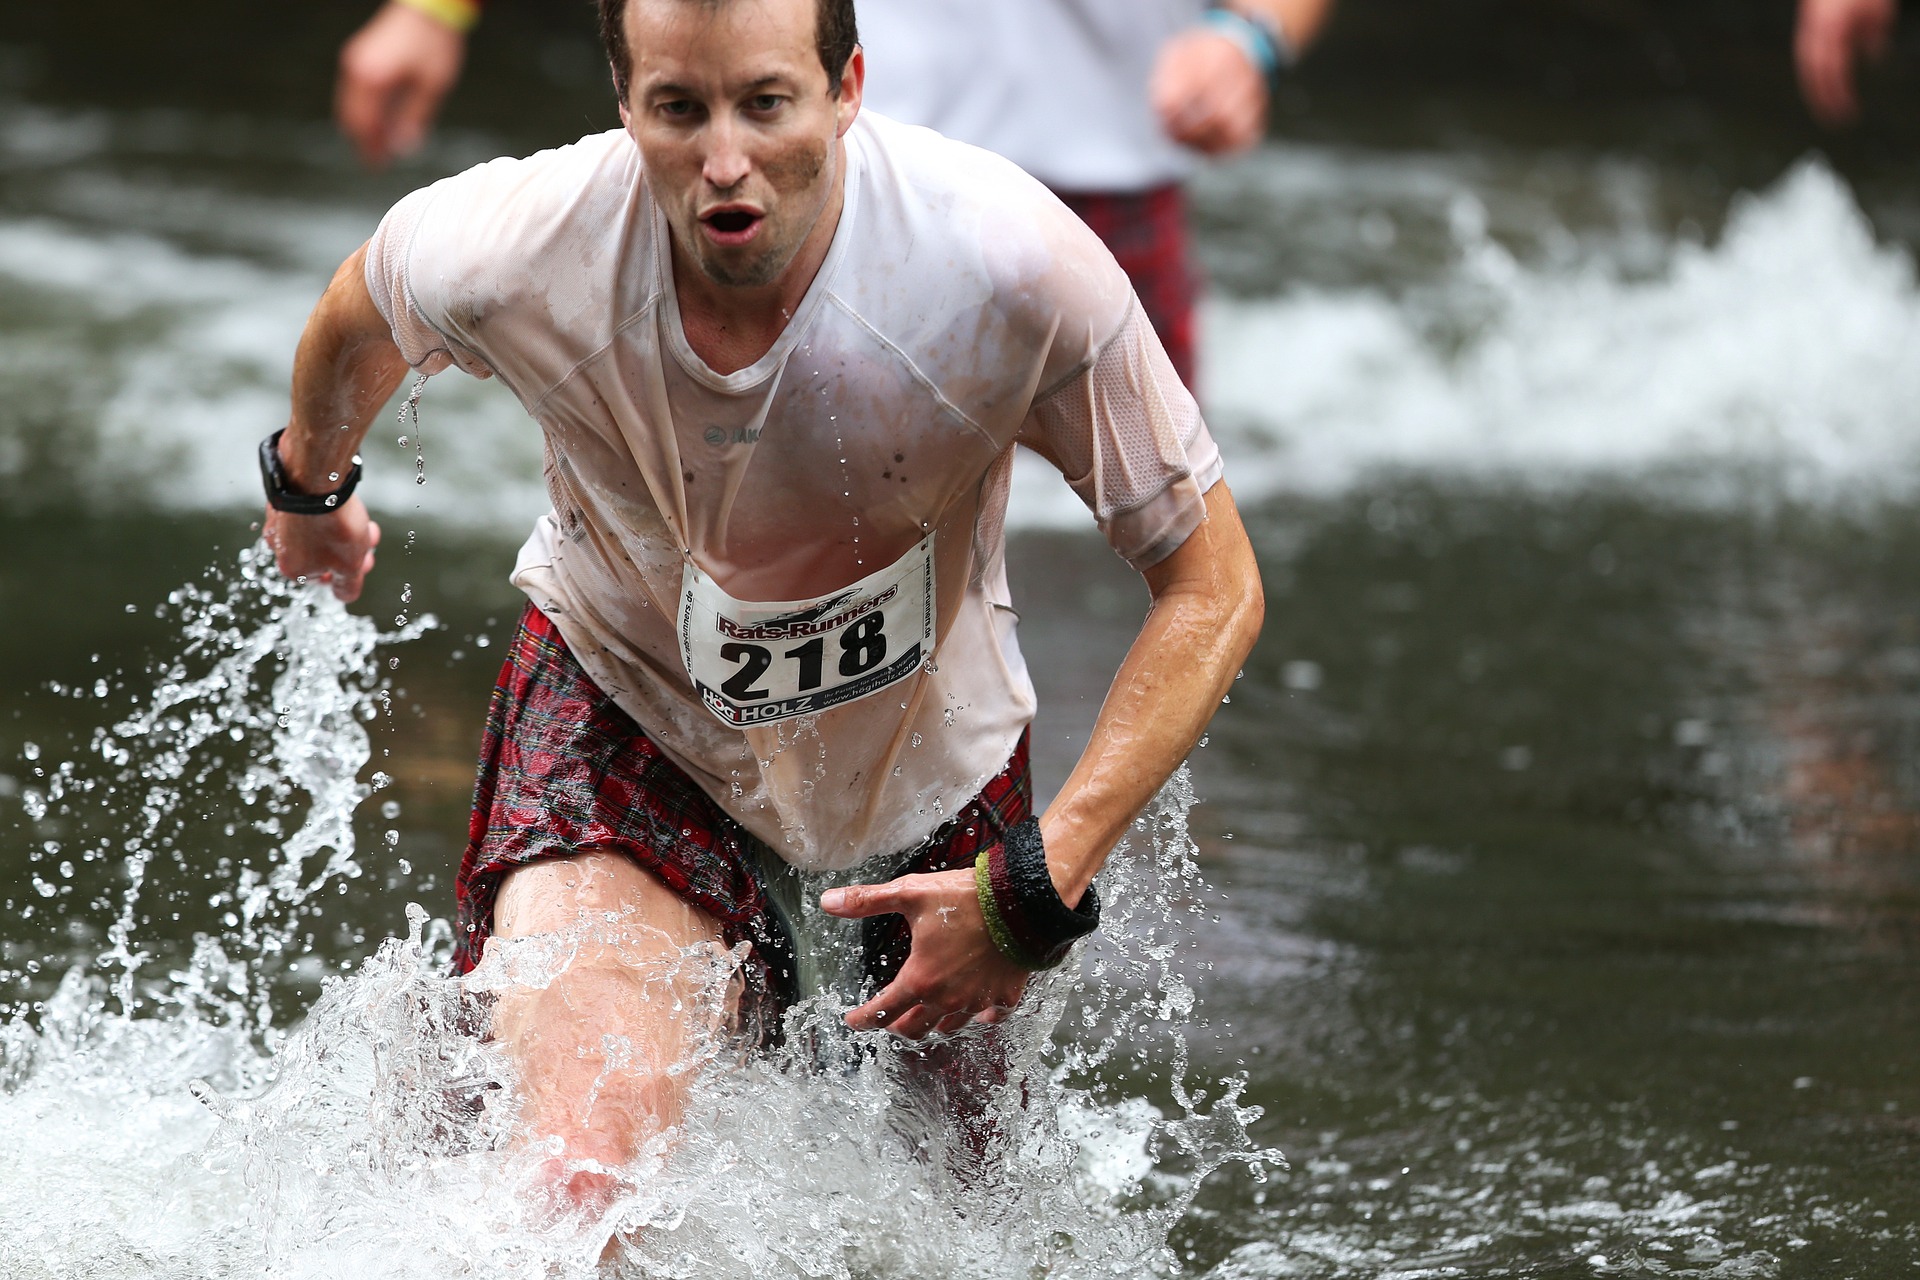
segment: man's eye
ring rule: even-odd
[[[692,115],[695,108],[692,102],[685,100],[671,100],[660,103],[658,109],[662,114],[672,118],[685,118]]]
[[[778,108],[784,100],[781,96],[770,94],[757,95],[748,101],[750,109],[759,112],[770,112]]]

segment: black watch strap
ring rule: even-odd
[[[326,514],[336,509],[351,496],[362,476],[361,458],[357,455],[353,458],[351,468],[338,488],[326,494],[305,494],[294,491],[289,487],[277,447],[285,427],[262,440],[259,451],[259,464],[268,504],[276,510],[290,514],[309,515]]]

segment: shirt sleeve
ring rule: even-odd
[[[1204,518],[1204,493],[1223,476],[1223,462],[1194,400],[1180,380],[1136,300],[1119,329],[1085,369],[1035,402],[1017,439],[1054,464],[1089,509],[1112,548],[1138,570],[1145,570],[1176,551]]]
[[[422,234],[433,200],[440,189],[438,185],[413,192],[388,211],[368,243],[364,266],[365,280],[375,306],[390,327],[394,341],[410,366],[424,375],[433,375],[454,364],[476,377],[491,377],[493,371],[479,355],[454,341],[419,305],[410,275],[416,239]]]

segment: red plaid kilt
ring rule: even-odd
[[[1201,277],[1192,261],[1184,194],[1179,184],[1169,184],[1142,192],[1121,194],[1056,192],[1062,200],[1101,238],[1127,274],[1152,325],[1182,381],[1197,394],[1195,308]]]
[[[795,997],[792,943],[766,896],[752,857],[757,839],[724,811],[589,679],[549,619],[530,604],[525,610],[494,690],[483,739],[468,842],[456,883],[456,973],[467,973],[480,961],[492,930],[495,896],[504,874],[521,865],[593,849],[621,852],[720,923],[726,945],[750,942],[753,971],[747,975],[754,994],[763,1027],[777,1027],[778,1013]],[[1005,769],[928,840],[899,859],[890,876],[972,866],[977,853],[1031,813],[1027,736],[1023,735]],[[876,984],[888,981],[904,959],[908,940],[903,917],[892,915],[865,922],[863,945],[868,976]]]

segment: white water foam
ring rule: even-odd
[[[549,1150],[519,1130],[513,1063],[486,1034],[488,993],[544,978],[541,947],[503,948],[467,982],[447,977],[451,930],[412,907],[409,933],[325,984],[309,1009],[287,999],[285,971],[314,959],[301,931],[336,884],[362,871],[350,816],[375,790],[366,727],[388,704],[377,646],[405,644],[428,620],[384,636],[319,589],[287,586],[256,547],[228,579],[174,593],[182,642],[135,713],[95,733],[89,755],[51,764],[20,801],[62,865],[45,896],[16,909],[100,920],[109,944],[48,989],[36,977],[72,959],[51,953],[2,976],[32,990],[0,1020],[0,1195],[10,1205],[0,1267],[6,1277],[527,1277],[928,1277],[952,1275],[956,1258],[979,1277],[1139,1275],[1179,1270],[1165,1242],[1205,1178],[1224,1164],[1277,1165],[1247,1134],[1259,1111],[1239,1104],[1239,1081],[1192,1089],[1184,1046],[1196,1000],[1174,961],[1200,879],[1185,819],[1194,797],[1183,773],[1171,783],[1107,873],[1116,908],[1086,970],[1045,974],[1006,1026],[1010,1082],[992,1094],[993,1136],[975,1151],[928,1106],[901,1043],[881,1035],[853,1045],[839,1023],[846,1002],[823,995],[790,1017],[786,1050],[758,1055],[726,1035],[701,1038],[677,1070],[691,1077],[684,1124],[618,1171],[620,1192],[604,1220],[556,1210],[540,1189]],[[164,911],[182,886],[224,914],[186,950]],[[251,856],[239,831],[201,816],[208,799],[233,791],[257,814]],[[117,889],[92,900],[65,892],[74,857],[117,867]],[[1145,1057],[1135,1083],[1171,1100],[1158,1106],[1106,1083],[1100,1068],[1125,1056]],[[731,966],[702,951],[709,992],[724,989]],[[632,1053],[612,1027],[609,1056]]]
[[[1912,484],[1920,451],[1920,307],[1911,258],[1879,243],[1845,187],[1821,164],[1809,161],[1765,194],[1736,201],[1718,245],[1677,244],[1659,274],[1637,279],[1606,260],[1552,273],[1531,270],[1469,223],[1458,273],[1430,296],[1309,291],[1275,302],[1218,302],[1209,319],[1216,370],[1208,396],[1255,487],[1339,488],[1382,466],[1556,478],[1699,462],[1759,465],[1816,492],[1855,486],[1903,491]],[[1443,341],[1446,326],[1463,331],[1455,350]]]

